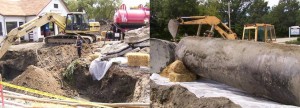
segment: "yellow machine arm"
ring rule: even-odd
[[[175,38],[177,34],[179,24],[180,25],[199,25],[197,33],[197,35],[199,35],[201,30],[201,26],[204,24],[212,26],[211,31],[214,29],[224,38],[226,39],[230,39],[232,40],[237,39],[237,36],[231,29],[221,22],[221,20],[214,16],[190,16],[188,17],[181,17],[175,20],[174,19],[170,20],[168,25],[169,31],[173,37],[174,38]]]
[[[50,22],[53,22],[59,26],[59,28],[64,29],[65,29],[66,26],[65,21],[66,20],[65,17],[60,15],[61,14],[55,13],[46,13],[45,15],[37,17],[30,21],[26,23],[19,27],[13,29],[9,32],[5,38],[0,44],[0,59],[5,54],[8,49],[12,44],[14,42],[19,38],[34,30],[35,28],[40,27]]]

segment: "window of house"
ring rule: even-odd
[[[17,27],[17,22],[6,22],[7,33],[8,33],[13,29]]]
[[[19,22],[19,27],[25,23],[23,22]],[[23,37],[22,35],[21,40],[24,40],[24,36]]]
[[[25,23],[23,22],[19,22],[19,26],[23,25]]]
[[[2,22],[0,22],[0,36],[3,36],[2,26]]]
[[[58,4],[54,4],[54,8],[58,8]]]

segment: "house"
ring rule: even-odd
[[[63,16],[66,16],[69,11],[64,1],[62,0],[0,0],[0,38],[2,38],[5,36],[13,29],[20,26],[25,23],[28,22],[38,16],[40,16],[48,12],[54,12],[59,13]],[[39,39],[44,37],[44,35],[49,35],[49,31],[52,34],[58,34],[59,29],[58,26],[53,23],[48,23],[41,27],[36,28],[31,32],[21,38],[23,40],[38,41]]]

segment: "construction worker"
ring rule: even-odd
[[[77,52],[80,59],[81,57],[81,53],[83,42],[82,38],[79,34],[77,37],[76,44]]]

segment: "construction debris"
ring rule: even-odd
[[[104,46],[103,50],[101,51],[101,55],[112,57],[116,57],[123,56],[127,53],[133,51],[131,50],[135,50],[136,48],[140,49],[149,47],[150,45],[150,40],[149,42],[150,36],[150,28],[148,27],[143,27],[135,30],[131,30],[125,33],[126,35],[124,42],[119,41],[110,43]]]
[[[131,44],[142,42],[150,39],[150,31],[149,27],[143,27],[138,29],[132,30],[131,30],[125,33],[125,37],[124,39],[125,43],[133,43]]]

